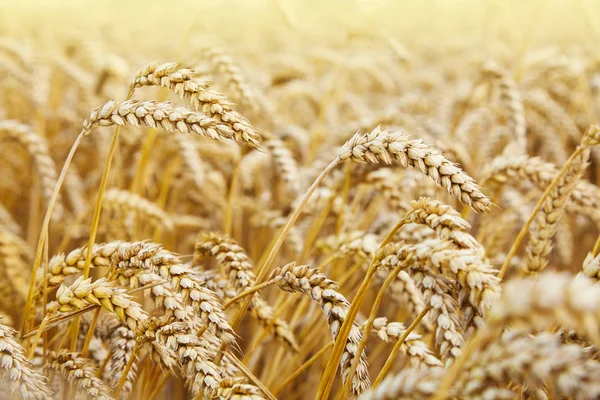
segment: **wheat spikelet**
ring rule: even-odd
[[[593,256],[595,255],[591,252],[587,254],[587,255],[583,263],[582,270],[583,274],[589,278],[596,280],[600,279],[600,256]]]
[[[135,331],[139,328],[141,323],[147,318],[147,314],[138,303],[135,302],[126,294],[124,290],[117,287],[112,283],[103,278],[94,281],[90,278],[85,280],[82,276],[69,286],[61,285],[56,294],[56,301],[50,302],[47,307],[48,313],[51,314],[58,312],[64,313],[79,310],[90,305],[98,305],[113,313],[131,329]]]
[[[250,259],[245,252],[234,240],[222,235],[211,233],[202,236],[201,240],[195,244],[194,258],[195,256],[194,264],[198,263],[201,257],[209,255],[216,258],[219,263],[224,266],[227,274],[235,289],[241,292],[250,288],[255,285],[255,276],[253,272],[254,268]],[[253,313],[262,325],[267,329],[272,327],[275,337],[294,350],[298,350],[298,345],[291,329],[285,321],[279,318],[274,318],[272,308],[262,299],[254,293],[251,305]]]
[[[90,364],[90,360],[81,357],[79,353],[72,353],[64,349],[57,352],[52,351],[48,353],[48,367],[53,370],[60,371],[65,378],[71,383],[84,390],[88,397],[95,400],[108,400],[113,398],[108,387],[99,379],[95,375],[95,370]]]
[[[158,86],[170,88],[183,84],[185,82],[192,81],[197,86],[199,90],[207,89],[210,85],[209,81],[195,80],[195,71],[191,69],[178,69],[178,64],[174,62],[163,63],[153,62],[139,69],[135,74],[129,85],[128,97],[132,96],[136,88],[140,88],[146,86]]]
[[[151,292],[158,306],[167,308],[180,320],[190,320],[189,311],[182,305],[190,305],[196,313],[201,316],[201,320],[225,342],[231,342],[234,338],[234,334],[222,309],[212,292],[204,287],[202,281],[194,275],[190,268],[180,263],[179,258],[158,245],[147,242],[125,242],[115,241],[104,244],[95,244],[92,253],[92,265],[96,267],[102,266],[115,268],[113,277],[123,285],[131,287],[157,282],[158,276],[168,281],[169,285],[159,285],[152,288]],[[68,275],[81,272],[85,263],[86,247],[76,249],[65,255],[54,256],[49,263],[49,271],[50,275],[47,279],[49,283],[55,285],[62,282]]]
[[[294,292],[300,292],[307,295],[319,305],[327,318],[333,338],[335,339],[348,311],[350,304],[337,290],[337,285],[317,270],[306,266],[296,266],[294,262],[284,266],[274,272],[274,278],[278,286],[283,290]],[[349,373],[352,362],[356,356],[356,351],[361,340],[361,336],[358,324],[354,322],[348,338],[340,364],[341,374],[345,382]],[[366,357],[363,351],[352,383],[352,389],[355,396],[361,393],[370,386]]]
[[[5,325],[0,324],[0,352],[1,356],[0,363],[0,373],[5,381],[7,381],[12,391],[18,391],[23,399],[33,399],[38,400],[45,399],[53,394],[46,385],[46,378],[39,373],[31,369],[31,362],[24,355],[25,351],[22,346],[17,343],[14,338],[16,334],[15,330]]]
[[[390,400],[395,399],[410,400],[423,400],[431,398],[438,386],[438,381],[443,374],[444,370],[440,367],[427,369],[421,368],[408,368],[396,375],[389,376],[381,382],[381,384],[376,388],[364,393],[359,400]]]
[[[204,287],[203,283],[193,272],[191,268],[181,263],[178,257],[165,250],[160,246],[152,243],[142,242],[128,243],[124,242],[118,244],[111,256],[111,262],[117,270],[132,268],[140,268],[150,270],[169,282],[174,290],[182,295],[185,303],[190,305],[200,317],[201,321],[225,343],[230,343],[234,341],[235,335],[230,325],[227,317],[222,310],[222,306],[218,301],[213,292]]]
[[[277,175],[280,176],[285,185],[287,191],[293,196],[297,196],[300,188],[300,178],[296,162],[291,152],[280,139],[271,139],[265,142],[265,146],[269,151],[273,160],[274,170]]]
[[[441,360],[450,364],[455,358],[461,354],[461,348],[464,343],[464,329],[459,316],[455,290],[447,279],[439,275],[435,275],[421,266],[412,263],[413,259],[417,254],[418,247],[411,245],[407,246],[402,243],[390,243],[378,252],[376,261],[378,268],[384,268],[389,271],[394,269],[399,265],[404,265],[422,291],[425,304],[430,305],[429,319],[435,328],[435,343],[440,355]]]
[[[17,121],[11,120],[0,121],[0,137],[5,138],[10,138],[23,145],[31,157],[35,172],[39,180],[44,204],[48,205],[58,177],[55,164],[51,156],[45,139],[36,133],[32,128]],[[63,205],[60,197],[55,204],[55,217],[60,218],[63,213]]]
[[[0,203],[0,226],[13,234],[20,235],[22,230],[20,226],[14,219],[10,212]]]
[[[418,200],[411,202],[411,209],[407,214],[403,220],[407,223],[413,223],[426,225],[436,232],[439,238],[443,240],[448,240],[454,243],[458,248],[473,249],[482,251],[481,246],[473,237],[464,231],[470,228],[470,224],[462,218],[459,213],[450,206],[442,204],[443,203],[423,197]]]
[[[215,140],[228,139],[234,140],[239,144],[248,144],[254,147],[257,140],[253,137],[245,137],[237,138],[234,131],[223,122],[199,112],[193,111],[186,107],[175,107],[169,102],[157,103],[153,101],[141,102],[137,100],[130,100],[123,102],[118,102],[111,100],[101,107],[93,111],[83,125],[83,132],[87,133],[94,128],[99,126],[128,125],[137,127],[144,126],[163,129],[169,132],[177,131],[192,136],[197,135]]]
[[[154,228],[160,228],[166,231],[173,231],[174,225],[168,214],[155,204],[144,198],[136,194],[127,191],[115,189],[109,189],[104,193],[103,208],[110,212],[119,211],[132,212],[138,221],[147,221]]]
[[[403,270],[398,273],[395,280],[390,285],[389,289],[391,297],[406,308],[408,315],[415,317],[419,315],[424,310],[425,306],[423,294],[417,287],[415,282],[408,272]],[[383,282],[388,274],[383,271],[377,271],[376,276],[377,280]],[[421,323],[427,324],[427,319]]]
[[[515,147],[518,152],[523,153],[527,153],[526,125],[525,116],[522,98],[516,83],[512,78],[509,73],[500,66],[494,63],[487,63],[483,68],[484,74],[489,76],[495,80],[499,87],[500,95],[500,102],[505,106],[509,113],[509,128],[515,140]]]
[[[503,335],[501,340],[490,344],[472,359],[461,372],[461,376],[455,386],[463,396],[477,397],[492,392],[495,385],[500,393],[505,391],[504,387],[510,382],[522,384],[528,391],[548,387],[553,398],[565,396],[583,399],[597,398],[600,394],[600,386],[595,378],[600,368],[600,364],[588,359],[588,353],[580,346],[561,344],[559,336],[548,333],[541,333],[532,337],[525,333],[517,331],[509,331]],[[501,397],[499,393],[496,397]]]
[[[210,359],[212,355],[205,346],[206,342],[192,333],[187,325],[178,322],[172,323],[167,319],[162,318],[160,319],[151,319],[145,327],[144,334],[151,342],[155,342],[159,345],[158,349],[168,349],[174,353],[178,364],[186,378],[186,384],[191,390],[194,396],[202,394],[210,398],[214,392],[219,386],[221,379],[218,368]],[[157,360],[164,360],[164,356],[160,353],[156,353]],[[170,368],[170,363],[166,365]]]
[[[260,400],[264,399],[261,392],[254,386],[247,383],[245,379],[241,378],[226,378],[221,381],[221,384],[215,393],[218,398],[237,400]]]
[[[558,228],[558,224],[564,213],[570,197],[576,185],[581,178],[587,166],[587,161],[589,157],[589,150],[585,150],[580,156],[575,158],[546,199],[536,218],[535,224],[530,229],[530,238],[526,248],[526,252],[527,256],[524,262],[523,268],[526,274],[543,271],[547,266],[549,261],[548,256],[552,249],[552,240]]]
[[[571,329],[586,336],[597,346],[600,342],[599,328],[597,322],[599,309],[597,305],[600,300],[600,289],[590,280],[584,277],[573,278],[567,274],[544,272],[535,279],[525,279],[508,281],[503,287],[502,295],[494,304],[488,315],[488,324],[485,329],[491,331],[510,323],[516,325],[534,328],[543,328],[551,324],[558,322],[562,327]]]
[[[246,144],[252,148],[260,148],[260,137],[249,123],[247,119],[233,109],[233,105],[222,94],[208,89],[208,82],[193,78],[194,72],[188,69],[176,70],[177,64],[173,63],[160,64],[153,63],[139,70],[131,84],[129,92],[131,96],[135,88],[146,86],[160,86],[174,92],[183,99],[187,99],[196,111],[201,111],[208,116],[218,120],[230,130],[238,144]]]
[[[532,182],[543,192],[558,173],[558,169],[553,164],[545,162],[538,157],[508,157],[502,156],[495,159],[487,166],[482,174],[482,181],[513,182],[518,182],[518,179],[526,179]],[[571,196],[571,201],[567,208],[568,211],[574,213],[581,213],[588,216],[595,222],[600,221],[600,217],[596,211],[600,204],[600,191],[598,187],[584,180],[580,180],[576,185]]]
[[[419,365],[424,364],[428,366],[442,366],[440,360],[436,358],[421,339],[421,336],[413,331],[406,338],[399,349],[410,358],[412,363]],[[390,341],[390,338],[397,340],[405,333],[406,327],[401,322],[388,322],[386,317],[381,317],[374,320],[372,333],[376,334],[380,339],[386,342]]]
[[[113,330],[108,339],[111,352],[110,360],[111,364],[111,373],[106,370],[105,375],[109,375],[111,386],[116,387],[120,378],[124,371],[126,366],[129,361],[136,343],[135,333],[125,325],[117,326]],[[134,361],[131,367],[127,374],[126,380],[122,390],[122,395],[126,395],[132,391],[133,383],[137,375],[137,363]],[[117,373],[112,373],[113,370]]]
[[[358,132],[342,146],[337,156],[342,160],[350,159],[356,162],[367,162],[376,163],[380,161],[390,164],[392,160],[398,160],[403,167],[411,166],[419,169],[460,201],[472,207],[475,211],[484,212],[489,209],[490,201],[479,189],[470,176],[465,173],[455,164],[445,158],[437,149],[425,144],[420,140],[411,140],[401,132],[391,133],[384,131],[379,126],[370,133],[362,135]]]
[[[202,58],[208,59],[216,72],[225,80],[227,87],[236,100],[243,106],[247,108],[254,113],[258,113],[261,108],[254,90],[246,81],[243,76],[240,68],[229,55],[216,48],[206,48],[201,51]]]
[[[158,274],[144,269],[130,268],[125,269],[120,269],[110,274],[109,279],[118,283],[122,286],[133,289],[145,286],[152,286],[148,289],[149,295],[154,299],[156,310],[165,310],[165,316],[172,316],[174,320],[187,323],[192,327],[196,326],[195,314],[191,306],[186,305],[182,295],[174,290],[170,283],[162,283],[165,281]]]
[[[478,251],[470,249],[456,249],[454,245],[447,242],[429,241],[416,245],[416,251],[415,260],[423,265],[428,264],[436,268],[438,273],[458,282],[460,286],[459,291],[461,305],[467,302],[474,308],[465,310],[466,329],[468,329],[472,318],[476,316],[483,316],[500,295],[500,282],[496,275],[497,271],[484,259]],[[479,324],[482,321],[474,321]],[[473,313],[477,315],[469,315]]]

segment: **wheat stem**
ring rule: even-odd
[[[402,345],[406,339],[410,334],[418,325],[421,321],[431,309],[431,305],[427,305],[419,314],[411,324],[405,331],[395,344],[386,361],[380,372],[376,378],[372,386],[375,389],[387,375],[391,369],[393,365],[396,360],[396,357]]]
[[[374,321],[388,286],[394,281],[401,270],[406,267],[404,262],[395,267],[386,279],[379,290],[370,312],[364,331],[363,336],[358,348],[357,353],[358,356],[353,360],[347,380],[341,393],[343,396],[350,391],[350,384],[359,362],[360,358],[372,329]],[[409,259],[404,261],[409,262]]]
[[[274,390],[272,394],[277,395],[282,392],[285,388],[287,386],[299,376],[316,361],[328,351],[332,348],[334,343],[330,342],[322,348],[309,359],[299,367]]]
[[[30,279],[27,300],[23,315],[23,321],[21,329],[21,334],[25,332],[31,310],[35,284],[38,271],[41,264],[44,248],[47,243],[45,240],[48,233],[51,216],[56,202],[58,198],[60,189],[64,181],[68,170],[76,151],[80,144],[84,136],[84,132],[81,132],[77,137],[70,150],[57,181],[55,188],[50,199],[41,229]]]
[[[315,180],[302,199],[300,203],[288,219],[285,226],[283,227],[263,264],[259,265],[255,283],[260,284],[265,277],[273,263],[278,252],[279,251],[291,228],[301,214],[302,210],[320,183],[327,175],[331,171],[339,164],[340,160],[336,157],[320,174]],[[232,321],[231,325],[235,328],[250,305],[251,298],[248,298],[244,303]]]
[[[351,304],[345,319],[339,331],[337,339],[320,382],[316,398],[322,400],[326,400],[331,390],[338,365],[344,352],[345,344],[350,332],[353,323],[358,313],[360,307],[365,297],[367,289],[377,269],[376,256],[374,256],[371,262],[363,280]],[[404,220],[400,220],[386,236],[375,254],[391,241],[396,232],[404,225]]]

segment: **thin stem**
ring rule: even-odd
[[[48,206],[41,229],[32,270],[30,277],[30,282],[27,299],[23,316],[23,321],[21,329],[21,333],[25,332],[29,318],[29,314],[31,311],[34,288],[38,271],[41,264],[44,248],[47,243],[46,238],[48,233],[51,216],[61,188],[66,176],[66,174],[74,156],[76,151],[80,144],[86,132],[82,131],[77,137],[66,159],[49,202]]]
[[[276,256],[293,225],[298,218],[309,199],[320,183],[327,175],[331,171],[340,163],[340,159],[336,157],[321,173],[315,180],[304,196],[300,203],[289,218],[286,224],[283,228],[265,261],[258,269],[256,283],[260,283],[262,282],[274,261]],[[250,304],[251,298],[248,298],[244,303],[232,321],[232,327],[237,326]]]
[[[246,296],[250,295],[275,283],[275,280],[271,280],[267,281],[253,287],[245,291],[240,293],[233,298],[229,300],[223,305],[223,309],[225,310],[226,309],[234,303],[238,301]]]
[[[88,241],[85,261],[83,269],[83,275],[84,279],[88,279],[91,266],[91,262],[93,254],[93,249],[99,225],[103,199],[107,183],[113,157],[115,153],[118,142],[121,126],[117,124],[113,135],[111,144],[105,163],[98,192],[92,221],[92,225]],[[77,317],[74,321],[75,327],[73,334],[73,342],[75,342],[79,329],[80,320]],[[94,328],[95,324],[91,323],[90,329]]]
[[[328,351],[333,347],[333,342],[331,342],[325,346],[321,349],[308,360],[293,372],[289,377],[285,379],[283,383],[278,386],[272,393],[276,396],[284,390],[286,386],[290,384],[294,380],[316,361]]]
[[[119,398],[122,390],[126,382],[128,373],[132,367],[134,361],[141,346],[136,345],[132,350],[132,352],[123,372],[116,389],[115,388],[115,393],[114,397]]]
[[[71,352],[75,352],[76,350],[79,332],[80,316],[76,316],[73,320],[72,324],[71,335],[71,339],[70,346],[69,348]]]
[[[585,146],[579,146],[572,154],[559,172],[547,188],[539,200],[529,218],[523,226],[505,259],[498,276],[501,280],[506,273],[512,259],[518,250],[520,245],[529,229],[538,212],[539,212],[550,193],[556,186],[566,172],[568,168],[575,158],[582,154],[587,147]]]
[[[118,124],[114,132],[110,148],[105,163],[100,185],[98,192],[94,210],[90,235],[88,240],[86,256],[83,271],[84,279],[88,278],[90,270],[93,251],[93,247],[96,238],[105,190],[112,161],[118,142],[121,127]]]
[[[304,262],[308,257],[310,253],[313,248],[312,245],[316,239],[326,221],[331,209],[333,198],[327,204],[319,213],[311,225],[306,234],[303,248],[302,253],[300,257],[299,262]]]
[[[342,231],[345,213],[346,206],[346,201],[350,187],[353,167],[355,165],[352,163],[347,163],[345,170],[344,183],[342,189],[341,198],[341,202],[342,206],[339,214],[337,219],[336,230],[336,234],[338,234]]]
[[[243,374],[247,376],[249,380],[257,386],[269,400],[277,400],[276,398],[252,372],[233,354],[229,352],[229,358],[236,367],[241,370]]]
[[[301,213],[303,208],[306,204],[315,190],[321,182],[327,175],[331,171],[342,161],[337,156],[320,174],[315,180],[306,193],[297,207],[289,218],[285,225],[281,230],[274,244],[264,262],[260,264],[255,282],[258,284],[262,283],[277,254],[293,225]],[[231,325],[233,329],[237,328],[249,306],[252,298],[248,297],[244,302],[241,307],[232,320]],[[218,366],[228,345],[223,344],[214,360]]]
[[[481,332],[477,332],[467,343],[463,348],[462,354],[456,359],[452,365],[443,376],[437,389],[432,398],[432,400],[443,400],[447,398],[452,385],[459,374],[462,368],[468,359],[473,353],[484,341],[485,337]]]
[[[352,380],[369,336],[372,330],[373,324],[387,288],[395,279],[399,273],[404,267],[405,263],[399,263],[389,275],[384,282],[381,287],[372,306],[364,331],[363,336],[359,344],[358,350],[356,352],[356,356],[352,362],[350,371],[347,377],[341,394],[349,393]]]
[[[109,348],[108,353],[104,360],[99,366],[96,372],[96,377],[100,379],[101,379],[105,369],[108,363],[111,359],[112,354],[112,350],[110,349]]]
[[[320,400],[326,400],[329,396],[338,365],[341,359],[351,328],[365,297],[369,284],[377,269],[376,258],[379,250],[389,243],[397,231],[406,223],[403,219],[389,232],[380,245],[372,260],[365,276],[351,304],[344,321],[340,329],[333,349],[321,379],[316,398]]]
[[[43,306],[43,316],[42,318],[46,319],[46,314],[48,299],[48,280],[44,279],[43,288],[43,294],[42,298]],[[47,346],[48,338],[47,332],[43,332],[43,348],[42,363],[45,365],[48,347]],[[43,255],[44,271],[44,276],[48,276],[48,246],[45,246],[44,257]],[[46,233],[45,238],[47,244],[49,240],[48,233]]]
[[[31,343],[31,347],[29,350],[28,358],[31,360],[33,358],[37,344],[43,332],[51,317],[49,313],[43,320],[38,331],[33,340]]]
[[[85,339],[81,353],[82,357],[86,357],[88,353],[89,349],[89,346],[93,337],[95,331],[95,327],[101,310],[101,308],[97,308],[90,323],[90,326],[86,335]]]
[[[143,145],[139,162],[137,166],[135,174],[130,187],[130,191],[136,194],[142,194],[143,189],[144,185],[143,183],[148,162],[150,154],[155,142],[158,135],[158,130],[153,128],[148,131]],[[162,96],[163,100],[166,96]]]
[[[237,193],[239,180],[241,171],[241,166],[242,156],[237,161],[232,175],[230,187],[228,196],[226,212],[225,213],[225,222],[224,231],[227,236],[231,236],[233,224],[234,205],[236,193]]]
[[[396,359],[398,353],[402,345],[406,339],[430,310],[432,306],[426,306],[417,317],[405,331],[395,344],[385,363],[373,384],[372,387],[375,388],[380,384],[392,367]]]
[[[168,373],[163,373],[155,388],[150,395],[148,399],[149,400],[154,400],[158,395],[164,387],[170,378],[172,376]]]
[[[27,226],[27,230],[26,239],[27,243],[33,246],[36,240],[36,236],[39,231],[39,227],[37,225],[40,217],[41,205],[40,187],[39,178],[35,175],[33,175],[32,184],[30,190],[30,198],[28,219]]]
[[[599,235],[593,248],[593,251],[592,251],[594,258],[597,256],[600,250],[600,235]]]

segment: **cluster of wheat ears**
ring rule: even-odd
[[[132,50],[141,38],[118,41],[119,51],[102,50],[102,42],[72,38],[43,58],[37,53],[35,38],[0,36],[0,294],[1,398],[55,399],[349,399],[600,399],[600,236],[600,126],[600,61],[584,48],[524,47],[523,52],[471,53],[468,46],[435,52],[405,45],[391,36],[349,33],[335,46],[300,37],[289,15],[280,9],[282,42],[266,42],[250,56],[229,43],[211,44],[190,27],[188,36],[167,42],[172,59],[146,45],[143,57]]]

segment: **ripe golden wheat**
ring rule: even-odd
[[[480,2],[376,2],[304,1],[142,2],[47,2],[8,0],[0,19],[0,376],[0,398],[47,399],[435,399],[600,399],[600,104],[599,7],[592,1]]]

